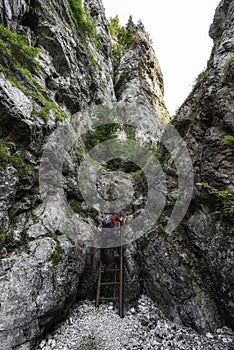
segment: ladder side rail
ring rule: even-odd
[[[120,316],[122,319],[124,315],[123,314],[123,239],[121,225],[120,223],[120,281],[119,298],[119,310]]]
[[[100,259],[99,271],[98,282],[97,290],[96,301],[96,307],[99,308],[100,299],[101,285],[102,268],[102,259]]]

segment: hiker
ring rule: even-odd
[[[119,214],[115,213],[114,212],[112,220],[113,222],[114,232],[113,230],[114,235],[116,232],[115,227],[116,229],[116,223],[119,222],[121,223],[123,221],[123,217],[122,216],[118,216],[118,215]],[[119,257],[119,254],[118,247],[115,247],[114,250],[114,257]]]
[[[114,229],[110,231],[114,234],[116,233],[116,224],[117,222],[121,222],[123,221],[123,217],[118,215],[115,211],[114,213],[108,213],[104,214],[102,221],[102,229],[106,229],[104,228],[110,229]],[[104,249],[106,248],[102,248],[101,250],[102,268],[103,273],[105,269],[105,253]],[[114,247],[114,257],[119,257],[119,253],[117,247]]]
[[[123,217],[122,216],[118,216],[118,214],[116,213],[114,213],[113,217],[112,221],[113,219],[114,228],[117,222],[121,222],[120,223],[123,221]]]
[[[105,228],[115,228],[115,226],[117,222],[121,222],[123,221],[123,217],[118,215],[116,212],[114,213],[107,213],[105,214],[103,219],[102,222],[102,227]]]

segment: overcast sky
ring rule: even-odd
[[[206,68],[207,62],[209,58],[213,43],[208,33],[210,25],[213,20],[215,9],[221,0],[145,0],[141,1],[135,0],[103,0],[107,18],[112,17],[118,14],[122,25],[126,24],[131,14],[135,23],[141,19],[147,31],[150,35],[164,78],[165,98],[166,104],[169,111],[172,116],[176,110],[183,102],[190,92],[196,78],[201,71]]]

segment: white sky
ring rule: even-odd
[[[131,14],[135,23],[141,19],[147,31],[150,35],[164,78],[165,99],[166,105],[172,117],[176,110],[181,105],[190,92],[196,78],[201,71],[205,69],[210,55],[213,43],[208,33],[210,25],[213,20],[215,9],[221,0],[145,0],[141,1],[135,0],[103,0],[107,18],[112,17],[118,14],[122,26],[126,24]]]

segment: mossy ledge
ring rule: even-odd
[[[34,106],[33,115],[42,117],[46,123],[49,119],[50,111],[52,111],[56,119],[61,121],[65,120],[66,115],[57,103],[48,98],[45,92],[35,78],[41,71],[41,67],[39,59],[40,49],[30,45],[27,36],[20,34],[16,34],[2,24],[0,24],[0,71],[5,79],[9,81],[13,85],[21,90],[24,94],[28,96],[33,106]]]

